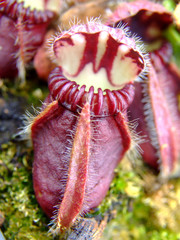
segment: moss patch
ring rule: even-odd
[[[0,211],[5,215],[5,221],[2,229],[6,238],[11,240],[16,239],[53,239],[47,236],[48,226],[47,228],[48,220],[43,213],[37,204],[33,190],[32,181],[32,173],[31,169],[32,161],[32,151],[23,151],[16,146],[16,144],[10,143],[1,146],[2,153],[0,155]],[[20,150],[20,156],[18,156],[18,151],[16,150]]]

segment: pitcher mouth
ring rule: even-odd
[[[82,106],[85,102],[89,101],[91,105],[91,109],[94,114],[99,115],[103,114],[107,115],[116,113],[116,112],[125,110],[130,103],[133,97],[133,82],[139,80],[147,67],[147,55],[143,53],[143,52],[139,46],[139,41],[133,37],[123,28],[111,28],[95,21],[87,23],[73,26],[70,30],[62,32],[59,36],[55,38],[52,47],[54,54],[55,60],[59,68],[56,68],[49,77],[49,86],[52,96],[67,107],[74,111],[76,109],[76,105]]]
[[[83,107],[86,102],[90,102],[91,110],[92,115],[106,116],[115,114],[120,111],[122,112],[126,110],[129,105],[133,100],[134,94],[134,87],[132,83],[126,84],[122,89],[118,90],[112,90],[107,89],[103,91],[100,87],[97,93],[94,92],[94,87],[92,86],[86,91],[86,85],[80,86],[77,82],[69,80],[63,75],[60,67],[56,67],[51,73],[49,77],[49,84],[50,94],[54,100],[58,100],[59,103],[68,109],[75,112],[79,111]]]
[[[49,10],[44,8],[36,3],[36,4],[33,5],[32,2],[28,1],[16,0],[12,1],[8,0],[4,0],[0,5],[0,12],[2,12],[8,16],[9,17],[15,20],[19,18],[21,18],[21,21],[26,22],[27,20],[28,24],[36,24],[45,23],[49,21],[53,18],[55,17],[55,13],[49,9]]]

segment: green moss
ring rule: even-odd
[[[35,106],[39,106],[41,105],[41,101],[45,101],[44,100],[49,93],[48,85],[47,82],[44,82],[38,79],[34,72],[32,72],[28,74],[30,76],[26,79],[26,83],[23,85],[22,86],[19,80],[16,80],[16,82],[13,81],[8,79],[3,80],[3,82],[2,83],[0,79],[1,84],[1,88],[3,92],[3,96],[7,101],[8,99],[9,93],[10,93],[15,96],[19,96],[24,97],[29,105],[30,106],[32,106],[32,104]],[[5,93],[7,92],[8,94]],[[6,96],[7,94],[7,98]]]
[[[32,173],[31,169],[32,161],[31,163],[32,155],[31,151],[22,153],[22,156],[17,156],[17,152],[16,145],[12,143],[8,143],[3,145],[1,150],[0,157],[0,212],[4,213],[5,217],[5,221],[2,229],[7,240],[20,239],[52,239],[52,237],[48,237],[47,234],[48,229],[47,225],[49,221],[38,206],[33,190],[32,181]]]
[[[116,171],[116,176],[113,181],[108,195],[104,200],[99,209],[100,214],[109,212],[113,219],[108,224],[101,239],[102,240],[120,239],[127,240],[163,240],[169,239],[176,240],[180,238],[180,220],[178,212],[180,204],[179,198],[180,190],[180,181],[174,180],[162,184],[158,183],[157,177],[151,171],[141,164],[140,168],[137,169],[133,167],[126,161],[122,161],[122,162]]]

